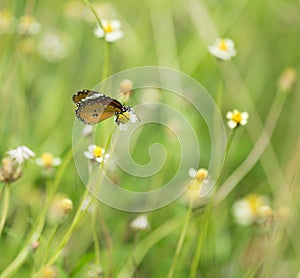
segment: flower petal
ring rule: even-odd
[[[193,168],[190,168],[188,172],[188,173],[191,178],[195,178],[197,173],[197,170]]]
[[[238,124],[234,121],[230,120],[229,122],[228,120],[228,125],[230,129],[234,129],[237,125]]]
[[[96,147],[96,145],[92,144],[88,146],[88,151],[92,153],[93,153],[93,152]]]
[[[249,118],[249,114],[246,112],[242,112],[241,115],[243,119],[247,120]]]
[[[121,28],[121,22],[119,20],[115,19],[113,20],[112,21],[111,19],[110,24],[113,30],[117,30]]]
[[[254,216],[252,212],[251,208],[248,202],[244,200],[240,200],[236,202],[235,201],[233,208],[233,214],[235,218],[236,222],[242,225],[250,225],[254,220]]]
[[[86,151],[84,153],[85,157],[87,157],[89,159],[93,159],[94,157],[93,153]]]
[[[232,119],[233,113],[230,111],[228,111],[226,115],[227,120],[228,119]]]
[[[108,42],[113,42],[122,38],[124,34],[123,35],[123,31],[119,30],[116,30],[116,31],[108,33],[105,36],[105,40]]]
[[[135,123],[136,121],[137,123],[139,119],[138,118],[134,111],[130,111],[130,122]]]
[[[101,163],[103,161],[103,157],[102,156],[100,157],[96,157],[95,160],[99,163]]]
[[[103,29],[99,26],[97,26],[94,30],[94,35],[99,38],[100,38],[104,37],[105,33]]]
[[[119,124],[119,127],[120,131],[127,131],[128,129],[127,125],[125,124],[121,124],[123,123]]]
[[[58,158],[54,158],[53,161],[53,166],[57,166],[61,164],[61,162],[62,162],[60,158],[56,157]]]

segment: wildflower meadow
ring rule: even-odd
[[[296,0],[277,1],[241,0],[132,1],[52,0],[0,0],[0,278],[15,277],[59,278],[68,277],[169,277],[209,278],[222,277],[300,277],[300,243],[299,236],[300,190],[297,182],[300,177],[299,80],[300,53],[298,43],[300,32],[300,2]]]

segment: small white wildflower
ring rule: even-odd
[[[202,200],[199,196],[200,190],[203,184],[205,184],[209,181],[208,178],[208,171],[205,169],[201,168],[197,170],[193,168],[190,168],[188,172],[189,177],[193,178],[183,196],[184,201],[188,203],[193,200],[196,206],[199,202],[200,204]]]
[[[255,223],[260,223],[268,218],[272,215],[272,210],[268,204],[268,199],[264,196],[256,194],[249,194],[249,195],[242,199],[237,201],[234,203],[232,211],[234,216],[237,223],[243,225],[249,225]]]
[[[22,175],[22,166],[15,161],[17,160],[15,160],[10,157],[7,157],[2,160],[2,165],[0,168],[0,182],[6,183],[10,183],[15,181],[19,179]]]
[[[150,227],[150,225],[148,219],[146,215],[141,215],[137,217],[130,223],[130,227],[134,230],[144,230]]]
[[[73,204],[72,200],[62,194],[57,193],[59,194],[56,194],[49,208],[47,217],[49,222],[54,224],[55,223],[59,223],[64,221],[72,210],[73,210]]]
[[[217,38],[214,44],[210,46],[209,47],[208,49],[211,54],[216,57],[222,60],[231,60],[229,59],[236,55],[236,51],[235,48],[234,43],[231,39],[227,38]]]
[[[118,40],[122,38],[123,36],[123,31],[119,29],[121,29],[121,25],[120,21],[116,20],[110,20],[102,19],[101,22],[103,28],[98,25],[95,29],[94,31],[94,35],[99,38],[100,38],[104,37],[107,42],[113,42]]]
[[[53,33],[47,33],[49,34],[44,34],[40,41],[38,45],[38,51],[41,57],[45,59],[47,61],[51,63],[55,63],[60,61],[67,57],[70,54],[71,50],[71,46],[72,44],[70,38],[65,36],[60,35]]]
[[[120,94],[129,93],[132,91],[133,87],[133,83],[132,81],[128,79],[123,79],[125,80],[122,80],[120,84],[119,91]]]
[[[118,92],[121,96],[120,97],[120,101],[124,103],[126,103],[129,99],[132,94],[133,90],[133,83],[132,81],[128,79],[124,79],[120,84],[120,86]]]
[[[8,34],[12,33],[14,29],[15,19],[11,13],[11,12],[5,9],[1,9],[3,10],[0,10],[0,35],[3,34]]]
[[[99,146],[92,144],[88,146],[88,151],[84,152],[85,157],[86,157],[91,160],[95,161],[99,163],[106,162],[106,161],[110,156],[109,154],[105,154],[105,149],[104,149]]]
[[[193,168],[190,168],[188,172],[188,173],[191,178],[195,178],[199,181],[203,181],[208,175],[208,171],[205,169],[201,168],[197,170]]]
[[[120,131],[127,131],[128,128],[126,123],[128,122],[135,123],[139,121],[139,119],[135,112],[131,107],[130,110],[118,115],[117,115],[115,120],[118,125],[119,125]]]
[[[20,146],[15,149],[9,150],[7,153],[11,159],[16,160],[19,164],[23,164],[32,157],[36,156],[35,155],[35,153],[27,147],[23,145],[24,146]]]
[[[17,30],[20,35],[36,35],[41,30],[41,26],[39,22],[37,22],[34,16],[30,15],[23,15],[19,20],[19,22]]]
[[[247,112],[241,112],[236,109],[235,109],[232,111],[227,112],[226,117],[229,121],[228,120],[228,125],[230,129],[233,129],[239,126],[240,125],[246,125],[248,121],[249,115]]]
[[[59,157],[55,157],[50,153],[46,152],[44,153],[43,153],[41,157],[36,159],[36,164],[44,168],[50,168],[58,166],[61,164],[61,159]]]

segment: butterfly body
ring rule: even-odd
[[[77,106],[76,115],[78,119],[86,124],[95,124],[113,116],[116,116],[115,122],[118,124],[122,123],[122,120],[127,112],[133,111],[132,107],[122,105],[119,101],[108,96],[95,91],[89,90],[82,90],[76,93],[78,94],[73,95],[72,100]]]

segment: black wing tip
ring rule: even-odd
[[[84,89],[77,91],[77,93],[72,96],[72,101],[76,104],[78,105],[81,101],[80,99],[80,101],[76,101],[76,97],[80,96],[79,95],[91,93],[92,94],[101,94],[98,92],[93,90],[87,89]],[[83,97],[82,101],[84,99]]]

